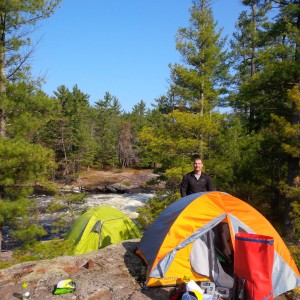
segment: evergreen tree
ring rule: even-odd
[[[283,117],[287,124],[288,132],[299,132],[300,115],[299,102],[300,78],[300,1],[288,1],[280,2],[281,6],[281,13],[279,14],[279,18],[276,24],[281,30],[279,30],[280,36],[284,42],[284,53],[287,58],[282,71],[290,72],[290,76],[289,80],[285,86],[285,93],[288,107],[286,111],[287,113],[282,116],[282,112],[278,112],[278,115]],[[288,239],[292,239],[294,237],[296,225],[295,222],[295,216],[293,212],[293,206],[296,208],[299,203],[300,194],[299,187],[299,163],[300,157],[299,152],[291,151],[291,149],[299,150],[299,141],[296,134],[296,147],[294,147],[294,138],[290,139],[291,134],[289,134],[287,140],[289,140],[288,147],[286,142],[283,146],[288,156],[287,163],[287,178],[286,182],[289,188],[295,189],[298,192],[286,193],[285,202],[285,233]],[[283,80],[287,80],[285,76],[282,76]]]
[[[46,149],[38,145],[34,145],[20,139],[5,139],[3,137],[0,141],[0,225],[0,249],[1,251],[2,232],[4,226],[8,226],[12,229],[24,230],[24,226],[30,225],[27,221],[28,213],[31,206],[30,201],[26,198],[32,191],[33,184],[42,184],[45,179],[47,179],[55,167],[52,151]]]
[[[132,125],[135,135],[139,132],[140,132],[143,127],[148,124],[147,117],[147,116],[149,112],[147,108],[146,110],[146,104],[142,99],[138,104],[134,105],[130,114],[129,115],[129,119],[132,124]]]
[[[261,4],[259,0],[245,0],[241,2],[249,9],[242,12],[239,17],[236,27],[237,31],[233,33],[233,38],[231,41],[233,69],[236,71],[233,82],[235,88],[234,93],[231,93],[231,105],[240,115],[243,119],[247,127],[249,132],[255,129],[260,123],[258,119],[260,106],[257,99],[251,94],[251,89],[248,93],[247,84],[253,76],[254,76],[263,69],[263,63],[260,57],[262,51],[267,45],[269,41],[267,31],[269,29],[270,25],[267,15],[271,8],[270,3],[266,1]],[[237,95],[233,95],[238,91]]]
[[[38,21],[50,16],[61,0],[51,1],[15,1],[9,0],[0,2],[0,149],[1,160],[0,171],[0,203],[1,207],[0,218],[0,242],[2,238],[2,230],[5,225],[18,229],[20,233],[27,226],[26,217],[30,204],[27,197],[32,190],[31,186],[36,182],[46,178],[50,174],[46,171],[54,169],[52,152],[40,146],[30,143],[39,141],[39,131],[43,123],[43,118],[51,105],[44,93],[32,86],[29,70],[28,59],[33,52],[33,48],[29,49],[31,42],[29,36]],[[32,236],[38,236],[43,233],[35,227],[32,232]],[[23,236],[27,234],[25,229]]]
[[[155,105],[154,105],[160,113],[165,114],[172,112],[176,109],[181,109],[179,108],[181,107],[177,106],[179,101],[178,99],[175,99],[175,95],[172,91],[172,87],[171,87],[167,94],[156,99],[154,100],[158,103]],[[180,96],[176,97],[179,98],[179,97]]]
[[[256,133],[264,135],[261,144],[260,160],[265,168],[260,168],[261,186],[269,187],[273,193],[271,205],[274,214],[280,212],[282,206],[285,211],[286,236],[292,238],[295,227],[295,221],[292,215],[292,203],[298,200],[295,193],[286,193],[289,187],[294,187],[299,171],[299,153],[290,149],[296,150],[295,145],[288,132],[296,132],[299,125],[299,112],[295,98],[291,96],[291,91],[298,91],[300,69],[299,60],[300,21],[299,1],[269,1],[269,3],[279,3],[279,9],[273,23],[263,22],[268,25],[257,35],[252,34],[249,39],[258,47],[256,58],[257,66],[254,73],[248,73],[250,77],[244,77],[242,83],[239,87],[238,102],[239,107],[248,109],[250,123],[249,130],[254,129]],[[255,3],[262,8],[264,1],[243,1],[252,8]],[[253,14],[250,23],[255,29],[253,21]],[[287,185],[281,185],[285,181]],[[266,180],[263,184],[263,177]],[[287,145],[287,141],[292,144]]]
[[[146,119],[147,119],[146,123],[137,134],[137,142],[139,149],[139,166],[145,168],[156,168],[160,162],[164,152],[161,153],[159,147],[156,147],[155,139],[159,136],[160,132],[164,127],[164,115],[157,109],[153,109],[147,113]]]
[[[208,113],[220,103],[220,95],[225,92],[222,88],[222,84],[227,79],[228,73],[228,67],[226,64],[226,51],[223,51],[225,40],[221,38],[221,30],[216,33],[216,24],[214,21],[212,11],[209,6],[210,0],[193,0],[193,5],[191,9],[190,27],[184,28],[179,28],[176,39],[176,48],[182,56],[184,64],[171,65],[172,96],[177,98],[177,107],[182,107],[186,110],[201,114]]]
[[[80,91],[76,84],[71,91],[64,86],[60,86],[54,94],[55,94],[57,100],[53,100],[56,105],[52,117],[44,128],[43,133],[43,143],[55,151],[56,156],[56,160],[63,172],[63,176],[72,175],[76,174],[79,170],[82,164],[89,166],[93,164],[96,146],[94,143],[93,111],[89,104],[89,96]]]
[[[96,102],[95,105],[96,122],[95,127],[95,140],[97,144],[97,151],[96,156],[97,164],[102,167],[115,166],[119,166],[119,154],[118,149],[119,141],[118,139],[122,123],[121,122],[121,106],[117,98],[113,96],[108,92],[106,92],[103,99]]]
[[[18,138],[25,139],[33,143],[41,143],[41,138],[40,134],[42,129],[51,117],[54,107],[53,99],[50,99],[44,92],[30,84],[23,82],[18,82],[13,84],[7,84],[7,95],[10,100],[6,112],[7,117],[9,120],[9,125],[6,130],[6,136],[12,138]]]
[[[216,26],[210,6],[210,1],[204,0],[194,1],[191,9],[190,26],[186,28],[179,28],[176,40],[176,47],[182,56],[183,64],[178,63],[170,66],[171,70],[171,86],[166,99],[161,97],[162,103],[158,102],[158,107],[162,112],[167,112],[158,128],[153,126],[143,129],[140,136],[146,147],[152,147],[153,157],[159,157],[159,161],[167,171],[166,174],[172,189],[176,189],[182,176],[190,167],[190,161],[193,156],[199,156],[208,160],[213,154],[210,141],[218,134],[220,125],[223,117],[215,109],[222,101],[223,96],[227,91],[223,87],[228,78],[228,66],[226,62],[227,55],[223,48],[225,41],[221,36],[221,31],[216,33]]]
[[[38,1],[34,0],[20,1],[7,0],[0,3],[0,137],[6,137],[7,114],[6,111],[9,104],[9,99],[6,93],[7,85],[8,82],[14,82],[26,79],[26,75],[28,71],[28,65],[26,64],[33,51],[32,49],[26,51],[27,48],[31,43],[29,36],[37,22],[50,16],[61,0],[53,0]]]

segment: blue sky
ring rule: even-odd
[[[44,76],[46,82],[42,88],[50,97],[59,85],[64,85],[71,90],[76,83],[80,90],[89,95],[91,104],[103,98],[105,92],[109,92],[118,99],[124,111],[130,112],[133,106],[143,100],[149,109],[155,103],[154,99],[163,95],[168,91],[169,64],[182,61],[175,47],[175,37],[179,27],[187,27],[189,23],[189,9],[192,5],[192,0],[154,0],[150,1],[140,0],[63,0],[60,6],[50,18],[42,22],[32,38],[33,43],[39,41],[32,62],[32,71],[34,76]],[[214,16],[220,27],[224,28],[223,33],[227,35],[231,34],[238,16],[243,8],[239,0],[213,0],[212,5]]]

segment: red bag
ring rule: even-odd
[[[234,266],[234,271],[239,280],[245,279],[245,289],[248,300],[273,300],[272,273],[274,258],[274,240],[272,237],[248,233],[237,233],[235,237]]]

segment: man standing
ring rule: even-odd
[[[194,160],[194,171],[191,172],[183,176],[183,177],[180,188],[181,197],[195,193],[209,191],[213,191],[214,189],[212,181],[210,176],[202,171],[203,166],[202,159],[198,158]]]

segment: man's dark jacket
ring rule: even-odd
[[[184,175],[181,184],[180,188],[180,192],[182,197],[195,193],[209,191],[213,191],[214,189],[213,184],[211,178],[207,173],[201,172],[201,177],[197,180],[194,174],[194,172],[187,173],[189,174]]]

